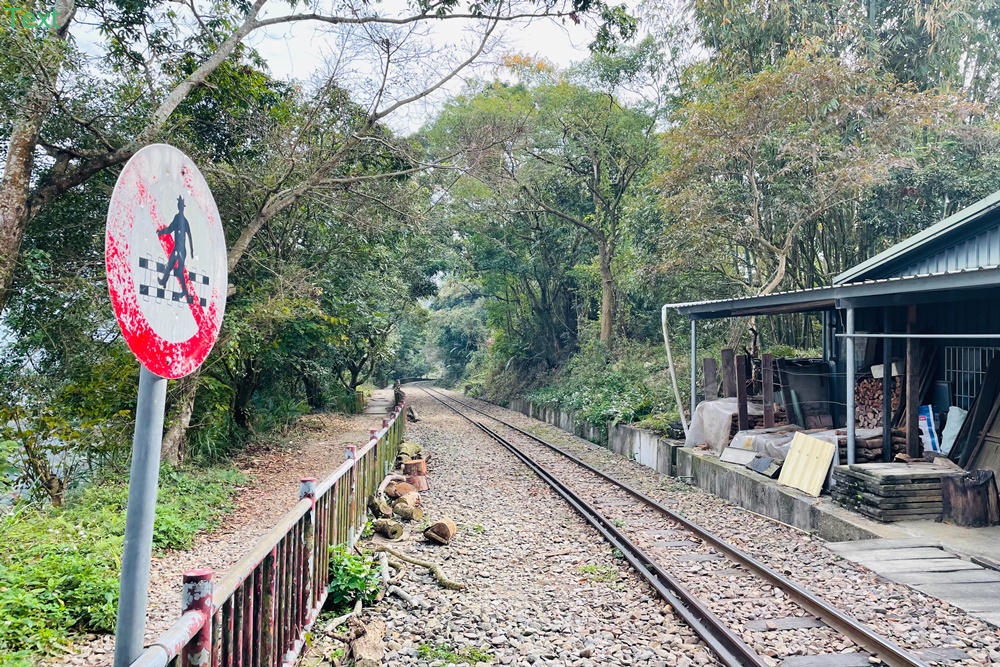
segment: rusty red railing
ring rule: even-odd
[[[216,583],[211,570],[199,569],[185,573],[181,617],[134,661],[130,667],[162,667],[178,665],[185,667],[280,667],[293,665],[301,652],[305,637],[327,598],[329,547],[356,542],[366,522],[366,500],[392,466],[404,435],[405,414],[402,394],[397,392],[395,408],[362,448],[347,445],[345,462],[322,482],[307,477],[300,484],[300,501],[273,528]]]

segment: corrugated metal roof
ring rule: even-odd
[[[875,273],[891,264],[906,263],[908,255],[912,255],[914,264],[919,260],[921,255],[935,244],[943,242],[946,237],[964,234],[963,227],[974,223],[1000,207],[1000,190],[991,195],[961,210],[939,222],[893,246],[869,259],[836,276],[833,281],[835,285],[845,284],[868,278]],[[971,269],[987,268],[975,266]],[[975,230],[967,230],[971,235]]]
[[[946,290],[991,287],[1000,287],[1000,264],[969,270],[950,271],[867,280],[845,284],[820,287],[764,295],[671,304],[665,306],[694,318],[710,318],[756,314],[771,314],[785,312],[803,312],[835,308],[838,301],[905,293],[913,294]]]

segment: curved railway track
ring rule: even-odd
[[[778,656],[779,661],[835,667],[850,667],[879,661],[891,667],[928,667],[925,663],[875,631],[759,561],[629,485],[606,474],[555,445],[466,402],[427,386],[415,385],[433,398],[506,448],[548,484],[626,558],[633,567],[681,617],[727,667],[768,667],[774,665],[747,644],[759,632],[793,629],[810,633],[809,645],[842,647],[846,638],[861,651],[804,656]],[[729,625],[734,622],[760,626],[760,604],[775,605],[777,600],[784,628],[773,622],[766,627],[737,634]],[[519,445],[469,415],[470,411],[494,421],[516,434]],[[771,593],[767,598],[745,597],[762,591]],[[710,587],[706,581],[716,579]]]

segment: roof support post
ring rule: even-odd
[[[847,442],[847,465],[855,464],[855,418],[856,414],[855,395],[856,372],[855,357],[855,346],[853,338],[848,338],[846,350],[846,420]],[[853,307],[848,307],[846,313],[846,333],[852,336],[855,332],[855,312]]]
[[[892,419],[891,398],[892,385],[895,379],[892,373],[892,360],[891,356],[892,344],[892,339],[887,337],[883,339],[883,362],[882,395],[883,421],[882,425],[883,437],[883,462],[890,462],[892,458],[892,430],[891,423]],[[883,333],[890,333],[890,309],[887,305],[883,310]]]
[[[692,319],[690,322],[690,417],[693,422],[693,420],[698,401],[697,400],[697,382],[696,378],[697,364],[697,345],[696,347],[697,335],[696,320]]]

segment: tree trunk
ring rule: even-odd
[[[160,460],[177,464],[182,461],[186,455],[187,441],[186,435],[193,415],[198,386],[200,369],[179,380],[179,387],[178,398],[173,410],[173,418],[167,431],[162,440]]]
[[[599,259],[601,282],[601,290],[602,294],[600,316],[600,340],[606,343],[610,343],[613,331],[615,310],[614,293],[614,281],[611,266],[611,258],[607,242],[599,242]]]
[[[21,105],[22,115],[15,119],[8,143],[3,177],[0,183],[0,312],[4,309],[9,296],[24,234],[29,220],[28,201],[35,160],[35,150],[43,122],[49,116],[54,100],[53,90],[63,59],[61,44],[68,36],[69,26],[76,8],[74,0],[58,0],[55,8],[57,24],[51,29],[45,40],[39,43],[40,66],[49,68],[48,76],[36,77]]]

